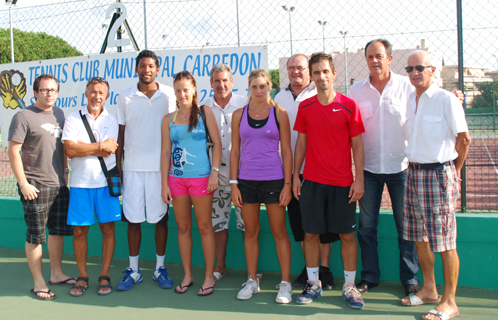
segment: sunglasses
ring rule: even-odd
[[[181,80],[179,79],[185,78],[189,79],[193,77],[193,75],[188,71],[182,71],[178,73],[174,76],[174,81]]]
[[[91,84],[95,82],[101,83],[105,83],[107,86],[109,90],[109,85],[108,81],[104,78],[100,77],[94,77],[90,79],[87,84],[87,87]]]
[[[405,69],[407,73],[411,73],[414,69],[418,71],[419,72],[423,72],[426,68],[430,68],[434,66],[428,66],[418,65],[414,67],[413,66],[409,66],[405,67]]]

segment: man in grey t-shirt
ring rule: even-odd
[[[30,291],[34,297],[41,300],[53,300],[56,296],[46,285],[42,272],[42,244],[46,244],[46,226],[49,230],[48,246],[51,268],[51,275],[49,284],[64,284],[71,285],[75,284],[75,279],[67,276],[62,272],[61,265],[64,242],[64,236],[73,235],[73,227],[66,224],[69,198],[69,191],[66,185],[67,177],[67,158],[64,153],[61,137],[62,130],[64,123],[64,115],[62,110],[54,106],[58,96],[59,84],[56,78],[50,75],[41,75],[35,81],[33,86],[36,103],[20,111],[13,117],[9,130],[8,138],[9,142],[8,153],[11,168],[17,180],[27,226],[25,249],[29,267],[34,280],[34,288]]]

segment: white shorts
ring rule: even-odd
[[[125,219],[132,223],[141,223],[145,221],[149,223],[155,223],[168,220],[168,215],[169,205],[163,202],[161,195],[161,172],[123,171],[123,184],[122,189],[123,211]],[[145,207],[147,211],[146,216]]]
[[[213,196],[212,217],[212,223],[214,231],[217,232],[228,229],[229,225],[230,218],[232,206],[231,199],[231,186],[220,186],[215,192]],[[239,230],[245,231],[245,226],[241,214],[241,209],[235,206],[236,220],[236,225]]]

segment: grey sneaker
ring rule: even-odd
[[[260,290],[259,283],[260,282],[252,279],[253,278],[248,278],[248,281],[242,284],[243,288],[239,291],[237,295],[237,299],[242,300],[247,300],[251,298],[254,293],[258,293]]]
[[[293,296],[292,286],[290,282],[284,281],[280,281],[282,282],[275,287],[280,290],[279,291],[276,298],[276,302],[284,304],[289,303],[292,301],[292,294]]]

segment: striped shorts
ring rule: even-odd
[[[456,240],[457,230],[455,212],[457,199],[459,195],[459,186],[458,179],[454,164],[450,166],[446,166],[444,170],[425,170],[409,168],[406,181],[404,195],[403,222],[403,238],[408,241],[429,242],[430,247],[432,252],[441,252],[456,249]]]
[[[27,227],[26,236],[26,242],[33,244],[46,244],[46,226],[50,235],[67,236],[73,235],[73,227],[66,224],[68,211],[69,199],[69,190],[67,186],[57,187],[48,187],[30,180],[30,184],[34,186],[40,191],[37,198],[33,200],[25,200],[20,190],[18,190],[20,195],[23,208],[25,214],[24,217]]]

